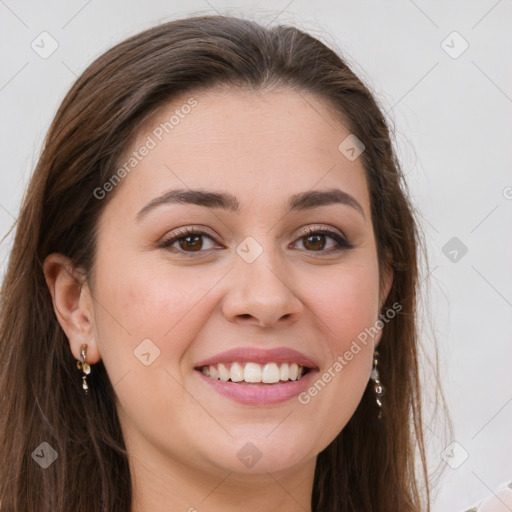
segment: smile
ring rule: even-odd
[[[205,376],[225,382],[242,383],[251,383],[274,384],[281,382],[300,380],[310,369],[294,362],[286,363],[280,363],[272,362],[265,364],[261,364],[254,362],[246,362],[244,363],[234,362],[225,364],[221,363],[201,367],[201,371]]]
[[[210,357],[199,362],[194,365],[195,373],[208,388],[225,397],[241,404],[253,406],[268,406],[280,404],[295,398],[308,387],[319,372],[319,366],[314,360],[302,353],[290,348],[284,347],[270,349],[257,347],[239,347]]]

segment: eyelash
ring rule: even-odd
[[[310,252],[317,253],[315,252],[324,253],[339,252],[340,251],[352,249],[354,246],[347,241],[343,236],[336,232],[329,229],[323,228],[319,228],[309,227],[301,234],[297,240],[305,238],[312,235],[325,235],[333,239],[338,245],[338,247],[334,247],[326,250],[314,251],[306,251]]]
[[[338,245],[337,247],[330,248],[326,250],[312,251],[305,250],[312,253],[329,254],[335,252],[352,249],[354,246],[347,241],[343,236],[336,232],[325,228],[314,228],[310,227],[298,237],[296,241],[306,238],[312,235],[325,235],[333,239]],[[208,251],[209,250],[189,251],[185,251],[181,249],[172,248],[173,244],[189,236],[194,235],[204,236],[217,243],[213,236],[203,230],[196,228],[187,227],[181,229],[171,237],[162,241],[159,245],[159,248],[174,249],[180,253],[188,256],[192,256],[195,254]]]

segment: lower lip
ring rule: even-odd
[[[239,384],[231,382],[226,382],[206,376],[202,372],[197,371],[198,375],[210,386],[220,394],[225,396],[237,402],[249,405],[266,405],[283,403],[297,396],[308,388],[317,371],[312,369],[298,381],[289,381],[273,384]]]

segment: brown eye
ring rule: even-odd
[[[202,249],[203,243],[201,235],[190,235],[192,236],[187,236],[180,239],[179,242],[180,248],[186,251],[198,251]]]
[[[303,244],[306,249],[315,251],[318,250],[322,250],[326,244],[325,235],[321,234],[312,234],[314,235],[309,235],[303,238]]]
[[[321,255],[339,252],[351,249],[355,247],[347,241],[343,236],[336,232],[323,228],[315,229],[313,228],[306,231],[294,244],[299,244],[298,248],[310,252],[317,252]]]
[[[159,245],[159,247],[183,254],[187,253],[190,255],[194,253],[204,253],[212,249],[217,249],[221,248],[215,241],[212,236],[207,233],[197,229],[187,228],[176,232],[174,236],[162,241]]]

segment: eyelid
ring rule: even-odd
[[[330,249],[319,251],[307,251],[319,254],[325,254],[342,250],[350,249],[354,247],[342,231],[336,228],[329,226],[321,225],[309,225],[299,230],[290,245],[293,245],[303,238],[311,234],[321,234],[329,237],[336,242],[338,246]],[[218,245],[223,245],[218,242],[218,236],[205,226],[199,225],[191,225],[178,228],[162,237],[158,243],[159,248],[170,248],[179,240],[189,235],[196,235],[203,236],[210,239],[214,243]],[[206,250],[194,251],[186,251],[178,250],[179,253],[189,255],[196,255],[210,251],[211,249]]]
[[[163,247],[170,246],[181,238],[185,237],[188,235],[199,235],[207,237],[211,239],[215,244],[221,245],[218,241],[218,236],[211,230],[205,226],[199,225],[191,225],[188,226],[177,228],[171,232],[163,236],[158,242],[158,247]],[[203,250],[198,252],[204,252]]]
[[[348,240],[344,233],[340,230],[327,225],[318,224],[309,225],[301,229],[298,233],[298,237],[302,237],[311,233],[316,233],[319,231],[324,231],[329,233],[335,234],[341,237],[346,240]]]
[[[321,234],[329,237],[337,243],[337,247],[332,248],[320,251],[307,251],[320,256],[347,250],[352,249],[356,246],[350,243],[348,238],[341,230],[325,225],[310,225],[301,230],[297,235],[297,237],[292,244],[294,244],[303,238],[311,234]]]

